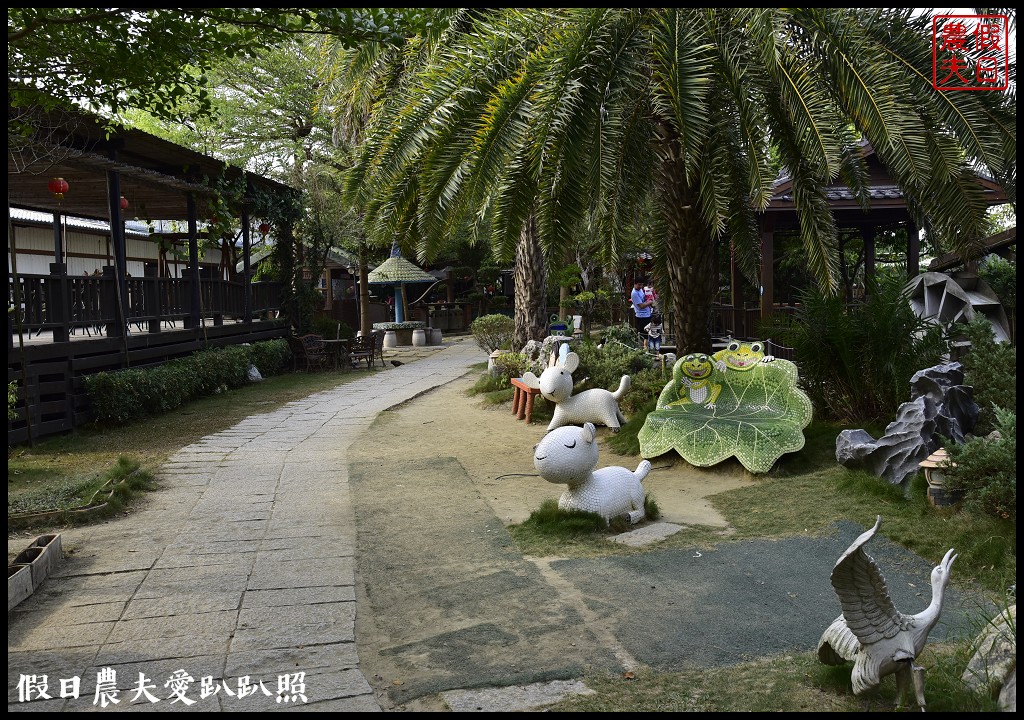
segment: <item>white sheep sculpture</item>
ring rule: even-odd
[[[598,450],[595,425],[588,422],[581,426],[564,426],[547,433],[534,449],[534,464],[540,475],[549,482],[568,485],[568,489],[560,497],[558,507],[564,510],[578,510],[600,514],[608,521],[617,517],[625,518],[631,525],[645,519],[645,491],[641,483],[651,469],[651,463],[643,459],[635,472],[623,467],[612,466],[594,470],[598,462]]]
[[[539,379],[533,372],[524,372],[522,380],[528,387],[539,389],[541,396],[555,405],[552,419],[547,428],[549,432],[558,427],[589,422],[605,425],[617,433],[626,419],[619,408],[618,403],[630,386],[630,376],[623,375],[618,389],[613,392],[600,388],[590,389],[573,396],[573,381],[571,373],[579,366],[579,356],[569,351],[562,360],[544,370]]]

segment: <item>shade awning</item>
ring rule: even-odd
[[[368,274],[368,283],[373,284],[402,284],[426,282],[437,282],[436,278],[409,261],[399,256],[392,256]]]

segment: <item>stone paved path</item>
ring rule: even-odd
[[[394,350],[385,354],[404,363],[257,416],[181,450],[158,473],[162,489],[150,494],[145,508],[119,520],[62,532],[63,543],[76,549],[33,594],[8,614],[8,710],[78,711],[95,709],[257,711],[286,708],[349,711],[381,710],[359,666],[355,640],[355,532],[347,472],[347,447],[379,412],[463,375],[471,365],[487,359],[470,337],[446,340],[445,346]],[[45,690],[37,683],[28,703],[19,702],[19,683],[25,675],[48,681]],[[115,691],[97,697],[98,675],[116,672]],[[62,681],[80,677],[79,697],[62,697]],[[175,685],[172,678],[183,675],[193,680]],[[297,673],[304,673],[302,689],[293,682]],[[292,694],[303,689],[308,705]]]

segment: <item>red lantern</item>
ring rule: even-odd
[[[260,224],[258,229],[261,235],[267,235],[270,231],[270,225],[265,222]]]
[[[129,201],[122,195],[119,202],[121,211],[128,210],[129,205]]]
[[[49,191],[52,193],[57,200],[62,200],[65,194],[69,189],[68,183],[63,178],[57,177],[59,178],[53,178],[49,181],[48,186]]]

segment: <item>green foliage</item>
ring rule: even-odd
[[[311,327],[311,333],[317,334],[326,339],[336,339],[339,335],[339,325],[340,327],[340,339],[350,339],[354,337],[355,333],[353,329],[345,323],[326,315],[316,315],[313,319]]]
[[[520,378],[528,370],[533,370],[533,363],[527,355],[517,352],[507,352],[499,355],[494,359],[494,364],[502,381],[503,386],[510,386],[510,380],[513,378]]]
[[[15,409],[17,402],[17,381],[10,381],[8,384],[8,420],[17,420],[18,415]]]
[[[121,370],[113,372],[103,372],[84,377],[84,384],[98,423],[120,424],[159,414],[177,407],[189,400],[247,384],[249,367],[255,364],[262,374],[269,375],[279,371],[290,356],[286,343],[280,339],[256,345],[270,345],[255,352],[251,346],[242,345],[199,351],[188,357],[170,361],[154,368]]]
[[[631,375],[631,386],[619,403],[620,410],[629,418],[646,406],[655,403],[666,382],[666,376],[660,367],[639,370]]]
[[[54,104],[57,98],[77,98],[90,107],[118,113],[130,108],[142,109],[164,119],[179,120],[183,113],[209,114],[212,104],[205,73],[217,58],[252,57],[295,34],[331,32],[346,46],[366,40],[400,45],[408,35],[430,30],[434,13],[422,9],[354,8],[295,9],[209,8],[8,8],[8,55],[9,95],[12,105]]]
[[[963,507],[969,510],[1014,521],[1016,517],[1016,463],[1015,448],[1016,442],[1015,411],[996,408],[998,438],[977,437],[963,444],[947,443],[946,448],[949,454],[952,465],[946,468],[945,486],[950,489],[964,491]]]
[[[602,388],[612,390],[617,388],[623,375],[633,376],[653,367],[653,358],[643,351],[612,342],[606,342],[601,348],[594,344],[585,342],[574,348],[579,358],[579,364],[573,375],[577,391],[590,388]]]
[[[916,316],[901,278],[892,277],[869,283],[867,301],[847,307],[839,297],[823,297],[816,291],[805,291],[801,296],[801,304],[794,316],[775,314],[770,321],[761,324],[759,333],[784,346],[792,347],[799,367],[801,384],[822,416],[846,422],[888,422],[909,396],[909,381],[916,372],[939,363],[948,351],[949,343],[941,328]]]
[[[249,347],[251,360],[262,376],[269,377],[280,373],[292,362],[292,353],[286,340],[282,338],[254,343]]]
[[[515,327],[513,319],[505,315],[495,314],[480,316],[470,324],[470,330],[479,347],[489,354],[497,349],[510,348],[514,334]]]
[[[152,475],[141,468],[137,461],[126,456],[119,456],[115,465],[106,472],[85,477],[69,478],[58,482],[45,484],[28,491],[9,496],[8,508],[9,524],[22,528],[29,527],[34,523],[32,518],[9,517],[10,515],[61,512],[60,522],[79,522],[108,516],[122,509],[136,492],[152,487]],[[87,509],[96,510],[87,514],[66,512]]]
[[[994,405],[1016,413],[1016,348],[1007,343],[996,343],[991,325],[984,317],[977,317],[969,323],[956,326],[971,343],[971,347],[961,360],[965,376],[965,384],[972,386],[974,391],[974,400],[980,408],[979,418],[973,430],[974,434],[988,434],[995,426]]]
[[[978,272],[979,277],[990,286],[1006,309],[1015,309],[1016,295],[1016,268],[1015,263],[996,255],[989,255],[980,266]]]
[[[642,342],[638,333],[632,325],[623,323],[609,326],[603,331],[603,338],[606,343],[610,342],[623,344],[629,347],[638,349],[642,349]]]

